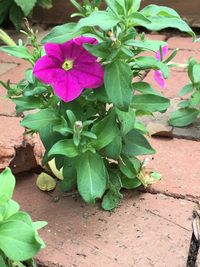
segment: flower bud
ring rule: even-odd
[[[81,133],[82,129],[83,129],[83,125],[82,121],[76,121],[74,125],[74,131],[77,133]]]

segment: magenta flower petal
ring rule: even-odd
[[[74,66],[73,75],[76,76],[80,84],[86,88],[95,88],[99,87],[103,84],[104,80],[104,70],[102,66],[98,63],[96,62],[88,64],[87,63],[79,62],[81,63],[77,64]]]
[[[100,63],[97,62],[97,58],[89,53],[83,46],[85,44],[97,44],[97,40],[93,38],[85,37],[79,37],[62,44],[45,44],[45,50],[47,55],[39,59],[35,64],[33,72],[36,77],[43,82],[52,85],[55,93],[57,95],[65,102],[71,101],[76,98],[79,97],[83,90],[87,88],[91,88],[91,89],[99,87],[103,84],[104,78],[104,70]]]
[[[59,79],[53,84],[54,91],[57,96],[65,102],[69,102],[79,97],[83,90],[83,89],[82,85],[81,87],[76,77],[72,76],[72,70],[71,72],[67,72]]]
[[[162,51],[163,57],[167,57],[166,56],[168,53],[168,45],[166,45],[162,47]],[[160,61],[161,61],[161,54],[159,49],[156,53],[156,59]]]
[[[47,84],[52,84],[52,83],[57,77],[61,75],[62,76],[64,71],[58,67],[57,63],[51,58],[47,56],[43,56],[37,61],[33,69],[33,73],[35,76],[37,78],[43,82]]]
[[[164,77],[163,79],[163,75],[161,71],[160,70],[156,70],[155,72],[154,70],[154,78],[155,80],[161,88],[165,88],[166,87],[166,83]]]
[[[51,57],[57,59],[61,64],[63,61],[63,53],[61,49],[61,46],[58,44],[47,43],[46,45],[45,43],[44,49],[45,47],[45,51],[48,57]]]

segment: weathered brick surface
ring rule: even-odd
[[[17,188],[15,194],[15,198],[21,205],[22,209],[29,211],[35,220],[44,220],[48,221],[48,225],[41,233],[47,247],[37,256],[38,260],[47,267],[59,266],[66,267],[71,266],[86,267],[95,266],[99,267],[104,266],[119,267],[135,267],[147,266],[165,267],[172,266],[181,267],[185,266],[191,233],[191,216],[194,203],[183,200],[178,200],[159,195],[143,194],[135,192],[125,193],[125,196],[120,207],[111,213],[105,212],[99,209],[98,204],[94,205],[87,205],[77,196],[63,197],[56,204],[50,195],[40,192],[35,185],[36,176],[27,177],[27,175],[17,180]]]
[[[172,37],[167,40],[169,41],[167,41],[170,48],[178,48],[182,50],[199,50],[200,52],[200,43],[198,42],[192,42],[192,38],[183,37],[177,36],[179,37]]]
[[[162,174],[162,180],[156,184],[152,185],[152,190],[157,192],[164,193],[171,195],[189,198],[193,199],[200,200],[200,166],[199,162],[200,148],[200,142],[193,141],[180,139],[167,139],[153,138],[149,140],[155,149],[156,149],[156,153],[152,162],[150,162],[149,167],[155,169]]]

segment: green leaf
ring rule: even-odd
[[[145,57],[142,56],[140,57],[135,58],[134,63],[135,63],[133,67],[140,70],[143,69],[149,69],[158,70],[160,69],[163,74],[163,75],[165,79],[168,78],[169,74],[169,70],[167,66],[163,62],[159,61],[155,58],[147,56]]]
[[[97,149],[101,149],[111,143],[117,135],[119,131],[119,130],[116,123],[116,116],[113,114],[115,113],[109,113],[111,114],[105,117],[105,118],[98,122],[93,126],[91,130],[97,137],[97,139],[92,141],[91,142],[92,146],[93,146]]]
[[[82,28],[87,26],[91,27],[95,26],[99,26],[101,29],[106,30],[112,29],[115,25],[116,26],[120,21],[121,20],[112,13],[107,11],[96,11],[92,13],[88,17],[80,19],[75,29],[77,31],[78,31]]]
[[[123,195],[121,193],[111,189],[111,190],[108,191],[104,197],[102,203],[102,208],[107,211],[109,211],[115,208],[119,205],[120,202],[123,197]]]
[[[181,108],[183,109],[179,109],[172,113],[170,117],[169,122],[171,125],[179,127],[183,127],[189,125],[195,121],[200,113],[200,111],[196,109],[192,108]]]
[[[73,190],[76,187],[77,183],[77,175],[75,166],[76,164],[76,159],[74,160],[71,158],[65,158],[63,166],[63,175],[64,179],[61,182],[60,186],[62,191],[65,192]]]
[[[162,112],[166,110],[170,105],[170,100],[167,98],[160,96],[152,94],[144,94],[140,95],[134,95],[132,102],[132,108],[136,109],[137,110],[149,112],[155,112],[157,111]]]
[[[32,130],[39,131],[46,126],[50,125],[54,125],[58,124],[61,120],[54,110],[48,109],[43,109],[36,113],[27,115],[22,121],[21,124],[24,127],[28,128]]]
[[[141,26],[145,27],[147,25],[151,24],[151,20],[150,20],[146,17],[140,13],[138,12],[133,12],[135,13],[130,13],[132,14],[128,16],[128,20],[129,18],[133,24],[134,28],[136,26]]]
[[[106,187],[106,173],[104,163],[102,159],[98,154],[94,154],[90,152],[86,152],[80,156],[76,166],[77,170],[77,178],[78,190],[83,199],[88,203],[94,203],[97,198],[101,198],[103,195],[105,191]]]
[[[21,28],[23,20],[24,15],[21,9],[14,3],[13,4],[10,9],[9,12],[9,17],[10,21],[14,24],[15,28],[19,31]]]
[[[13,1],[11,0],[1,0],[0,3],[0,23],[1,25],[7,15],[10,8],[13,3]]]
[[[128,64],[123,62],[119,60],[117,60],[106,66],[105,71],[105,87],[107,94],[109,98],[113,103],[115,105],[120,109],[124,111],[128,111],[132,98],[133,95],[131,81],[132,83],[132,72]]]
[[[37,5],[41,6],[42,8],[49,9],[53,7],[52,0],[37,0]]]
[[[7,266],[2,256],[0,254],[0,266],[3,267],[7,267]]]
[[[69,139],[65,139],[65,140],[58,141],[58,142],[53,145],[53,146],[50,150],[48,154],[49,156],[56,155],[63,155],[70,158],[77,157],[75,156],[79,155],[79,151],[77,147],[76,145],[75,147],[73,140]]]
[[[150,51],[157,52],[160,48],[161,47],[165,46],[166,44],[167,43],[163,41],[147,40],[140,41],[138,40],[130,40],[126,42],[126,45],[133,47],[140,48],[144,50],[148,50]]]
[[[122,148],[122,137],[120,136],[116,136],[112,142],[107,146],[105,147],[105,151],[106,157],[113,159],[115,159],[115,160],[119,158]]]
[[[161,15],[167,18],[167,17],[171,17],[171,18],[175,17],[176,18],[180,18],[179,14],[173,9],[168,7],[155,5],[154,4],[150,4],[152,5],[149,5],[142,9],[140,12],[144,15],[148,17],[152,17],[156,15]]]
[[[122,153],[128,156],[137,156],[141,155],[154,154],[155,152],[155,151],[151,146],[144,136],[140,132],[136,130],[133,130],[127,134],[124,138],[124,144],[122,149]]]
[[[83,31],[80,30],[76,31],[75,32],[76,23],[68,23],[66,24],[60,25],[55,27],[44,37],[43,38],[41,42],[42,42],[42,44],[49,42],[47,43],[63,43],[76,37],[82,35]]]
[[[33,9],[36,4],[37,0],[31,0],[25,1],[27,0],[23,1],[25,0],[14,0],[17,5],[21,8],[25,16],[28,16]]]
[[[133,0],[135,1],[131,0],[126,0],[126,5],[127,9],[131,14],[131,12],[135,12],[138,11],[139,7],[140,9],[141,0]]]
[[[32,225],[34,229],[35,231],[36,229],[36,231],[41,229],[47,225],[48,223],[45,221],[35,221],[37,222],[33,222]]]
[[[24,90],[23,93],[24,96],[28,97],[36,95],[40,95],[47,91],[47,88],[43,86],[38,87],[40,86],[33,88],[35,89],[29,90]]]
[[[29,214],[25,212],[21,211],[20,211],[16,213],[11,216],[10,216],[8,220],[11,221],[21,221],[31,226],[32,226],[32,220]]]
[[[6,168],[0,175],[0,205],[1,205],[10,200],[12,197],[15,185],[15,178],[12,173],[10,169],[8,168]]]
[[[110,52],[109,50],[110,46],[110,42],[102,42],[104,43],[100,43],[96,45],[88,44],[84,44],[84,48],[88,51],[95,56],[102,58],[105,58],[109,56]]]
[[[195,90],[193,94],[190,96],[189,103],[189,107],[193,108],[199,105],[200,103],[200,90]]]
[[[11,199],[1,207],[0,205],[0,221],[2,220],[6,220],[11,216],[19,211],[20,207],[18,203]]]
[[[32,55],[29,52],[27,48],[28,47],[22,46],[12,46],[14,47],[6,46],[1,46],[0,49],[0,51],[2,51],[10,55],[14,56],[18,58],[27,59],[31,59]]]
[[[180,92],[179,91],[179,95],[180,97],[193,91],[194,87],[193,88],[193,84],[189,83],[191,84],[188,84],[182,88]]]
[[[4,222],[0,222],[0,248],[5,254],[9,259],[17,261],[24,261],[29,259],[35,256],[40,249],[41,247],[40,243],[36,240],[35,232],[33,228],[25,223],[21,221],[8,221]]]
[[[122,135],[125,135],[134,128],[135,122],[135,111],[134,113],[133,109],[129,108],[129,111],[128,112],[124,112],[118,109],[116,109],[116,112],[119,120],[121,124],[121,129]]]
[[[168,28],[172,28],[177,29],[183,32],[187,32],[189,34],[194,38],[195,38],[195,34],[185,21],[182,20],[178,18],[169,18],[162,16],[157,16],[153,17],[149,17],[147,18],[151,20],[151,23],[143,26],[149,30],[154,31],[159,31]]]
[[[132,86],[134,90],[139,92],[143,94],[150,94],[159,95],[161,96],[159,92],[155,91],[148,83],[144,82],[136,82],[132,84]]]
[[[142,185],[140,184],[142,184],[140,180],[136,178],[135,179],[131,179],[124,177],[121,178],[122,187],[126,189],[134,189],[140,186]]]
[[[136,158],[135,157],[131,158],[123,156],[119,163],[119,167],[121,172],[128,178],[131,179],[135,179],[133,178],[137,177],[139,171],[141,167],[141,165],[140,161]]]
[[[194,64],[192,70],[192,81],[195,85],[195,83],[200,83],[200,64]]]
[[[117,207],[118,206],[120,202],[123,197],[124,196],[120,193],[121,185],[121,181],[119,175],[116,173],[114,172],[109,174],[109,189],[105,195],[104,195],[102,203],[102,207],[104,210],[108,210],[108,211],[113,209]]]
[[[43,107],[44,105],[40,98],[33,96],[26,96],[22,97],[12,98],[12,100],[16,105],[16,109],[17,113],[18,113],[29,110],[38,109]]]

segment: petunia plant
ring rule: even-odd
[[[170,27],[176,28],[194,37],[194,33],[173,9],[161,6],[150,5],[140,10],[140,0],[81,1],[70,0],[77,9],[77,13],[72,15],[82,17],[76,22],[68,23],[54,28],[42,40],[44,47],[39,46],[35,33],[28,27],[27,35],[28,39],[27,43],[13,46],[4,46],[0,50],[29,61],[31,66],[25,73],[24,79],[14,86],[9,83],[3,85],[7,88],[8,97],[12,99],[16,105],[16,110],[19,114],[26,111],[21,123],[29,132],[38,132],[45,148],[43,164],[47,164],[50,160],[55,159],[56,167],[63,172],[63,179],[61,183],[61,190],[66,191],[77,188],[82,198],[88,203],[94,203],[96,199],[102,199],[102,208],[110,210],[118,205],[122,197],[121,188],[133,189],[142,185],[146,186],[159,177],[154,173],[146,173],[145,163],[137,157],[155,153],[145,136],[147,132],[144,126],[139,119],[141,115],[151,115],[155,112],[165,112],[169,105],[169,100],[155,90],[148,84],[141,80],[147,71],[155,71],[155,79],[161,84],[169,75],[169,62],[175,54],[176,50],[166,60],[166,42],[162,41],[149,40],[144,33],[139,33],[136,27],[141,26],[149,30],[160,30]],[[29,50],[28,44],[33,46],[33,49]]]
[[[185,66],[187,69],[188,76],[190,80],[188,84],[183,87],[179,93],[180,98],[181,97],[185,96],[185,99],[181,101],[178,105],[178,109],[171,114],[169,121],[170,124],[177,127],[182,127],[187,126],[194,122],[199,118],[200,114],[200,63],[198,62],[193,58],[191,58]]]

